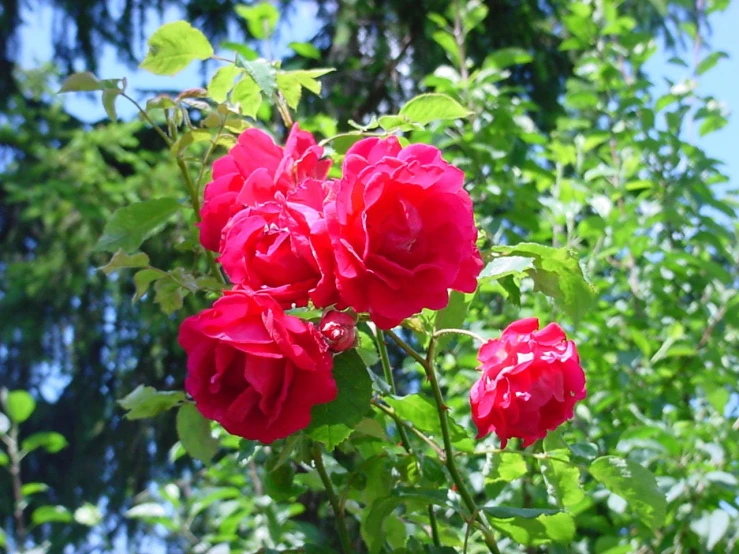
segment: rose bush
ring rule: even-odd
[[[193,398],[199,411],[206,417],[217,421],[230,433],[249,439],[270,443],[307,426],[310,420],[310,411],[314,405],[329,402],[336,397],[337,389],[331,372],[332,360],[326,344],[312,324],[284,313],[276,301],[267,295],[238,290],[226,292],[212,307],[186,319],[180,327],[179,342],[188,355],[185,389]]]
[[[574,342],[566,340],[566,335],[559,325],[552,323],[540,330],[538,318],[528,318],[510,324],[503,332],[500,338],[486,342],[480,349],[478,358],[482,375],[472,388],[470,395],[473,420],[478,430],[478,439],[494,431],[501,441],[501,447],[505,448],[509,439],[515,437],[523,439],[523,448],[545,437],[548,430],[554,430],[565,421],[573,417],[574,405],[586,395],[584,374]]]
[[[336,186],[336,198],[326,205],[326,217],[335,255],[337,288],[343,300],[357,312],[367,312],[379,328],[388,329],[425,308],[436,310],[446,307],[449,298],[448,289],[471,293],[477,288],[477,277],[483,266],[476,244],[477,235],[470,196],[463,190],[464,176],[462,172],[444,161],[439,150],[432,146],[417,144],[402,148],[397,138],[392,136],[386,139],[370,138],[359,141],[348,151],[342,167],[343,176]]]

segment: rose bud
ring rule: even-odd
[[[332,310],[324,313],[318,327],[321,334],[327,343],[330,350],[337,353],[351,349],[355,346],[356,338],[356,322],[354,316],[349,313]]]

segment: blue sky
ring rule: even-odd
[[[700,94],[713,96],[725,105],[732,114],[739,112],[739,35],[736,30],[739,19],[739,2],[731,2],[726,12],[711,15],[709,21],[713,33],[704,39],[712,49],[724,51],[730,56],[700,78],[698,90]],[[126,76],[134,96],[147,97],[146,91],[161,89],[180,90],[203,84],[203,75],[196,63],[173,78],[156,76],[129,68],[119,63],[112,48],[108,47],[103,50],[98,78],[116,78]],[[27,11],[23,15],[26,23],[21,32],[21,63],[25,68],[35,67],[51,58],[51,41],[49,35],[52,23],[52,11],[46,7],[31,13]],[[735,188],[739,180],[739,160],[735,154],[739,140],[739,119],[732,117],[726,127],[705,137],[698,137],[697,125],[693,127],[685,138],[701,147],[712,157],[724,161],[726,174],[732,179],[730,185],[721,189]],[[282,24],[272,49],[275,55],[285,54],[287,42],[309,40],[315,31],[309,23],[315,19],[313,3],[298,3],[296,8]],[[655,88],[655,98],[669,89],[664,77],[676,82],[691,76],[691,69],[670,64],[666,61],[673,55],[661,48],[646,65]],[[64,100],[68,110],[82,120],[95,121],[105,117],[99,98],[80,95],[67,95]],[[146,34],[151,34],[159,25],[178,19],[177,10],[168,10],[162,18],[152,17],[147,25]],[[119,116],[125,119],[135,116],[135,109],[126,102],[119,100],[118,107]],[[679,54],[692,68],[693,54],[692,50]],[[208,70],[214,71],[215,65]]]

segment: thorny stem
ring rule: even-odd
[[[168,146],[172,146],[172,141],[162,129],[153,121],[145,110],[131,97],[124,92],[121,92],[121,96],[126,99],[130,101],[138,110],[142,116],[152,127],[160,136]]]
[[[434,366],[434,357],[436,342],[433,336],[430,342],[424,367],[433,392],[441,428],[446,456],[446,466],[466,507],[473,514],[480,512],[472,496],[466,486],[456,465],[450,431],[447,410],[438,382]],[[484,517],[480,516],[481,523],[480,528],[489,551],[494,554],[500,554],[496,541]]]
[[[414,359],[423,366],[426,362],[425,358],[404,341],[402,338],[392,331],[386,331],[387,335],[407,354]]]
[[[335,522],[344,554],[352,554],[353,551],[343,509],[326,470],[323,461],[321,448],[318,443],[314,443],[312,453],[315,466],[327,493],[335,516]]]

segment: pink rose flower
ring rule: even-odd
[[[566,340],[565,332],[554,322],[540,330],[537,317],[516,321],[505,329],[499,339],[490,340],[481,347],[478,356],[483,374],[471,389],[470,398],[473,420],[478,430],[478,439],[494,431],[499,438],[503,449],[511,437],[521,438],[525,447],[546,436],[548,430],[552,430],[573,417],[574,404],[586,396],[585,377],[574,342]]]
[[[315,180],[315,187],[301,186],[306,204],[287,201],[277,192],[278,200],[245,209],[236,214],[224,228],[219,261],[232,282],[258,292],[268,293],[285,308],[307,306],[309,298],[317,308],[339,303],[334,276],[332,248],[323,214],[309,204],[321,207],[323,191],[320,183]],[[311,188],[314,198],[310,198]]]
[[[335,253],[337,286],[342,299],[357,312],[369,312],[371,319],[382,329],[391,328],[424,308],[436,310],[444,308],[448,302],[448,288],[473,293],[483,264],[475,243],[477,237],[471,199],[463,187],[463,172],[442,160],[440,151],[432,146],[417,144],[402,148],[395,136],[384,139],[370,138],[359,141],[348,151],[343,166],[343,178],[336,184],[335,199],[324,208]]]
[[[256,128],[247,129],[238,137],[238,142],[226,155],[213,163],[212,180],[205,188],[203,205],[200,212],[201,220],[199,224],[201,245],[210,250],[218,252],[222,230],[232,215],[245,208],[274,200],[278,192],[287,195],[308,178],[325,179],[331,164],[330,160],[322,158],[324,149],[318,146],[310,132],[302,131],[296,123],[291,130],[284,149],[276,144],[269,135]]]
[[[268,296],[244,291],[228,291],[212,307],[186,319],[180,327],[179,342],[188,355],[185,389],[194,398],[197,408],[205,417],[220,422],[229,433],[253,440],[269,443],[309,426],[312,406],[332,401],[337,396],[337,388],[332,375],[332,357],[315,326],[296,317],[286,315],[275,301]]]

